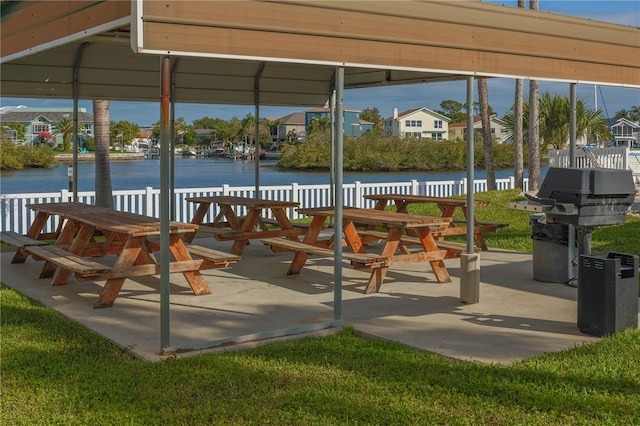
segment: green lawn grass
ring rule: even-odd
[[[349,327],[332,336],[273,344],[248,351],[200,355],[189,358],[172,358],[160,363],[146,363],[52,310],[2,285],[0,292],[1,349],[1,398],[0,425],[159,425],[264,424],[328,425],[332,424],[437,425],[640,425],[640,330],[628,330],[587,345],[502,366],[452,360],[397,344],[366,338]],[[528,213],[508,210],[504,203],[518,198],[517,192],[502,191],[498,193],[478,194],[479,199],[489,198],[490,206],[477,209],[477,216],[482,220],[509,222],[509,227],[487,236],[488,246],[524,250],[530,245]],[[601,228],[594,233],[594,251],[620,251],[638,254],[639,217],[629,217],[625,225]]]
[[[637,330],[618,333],[593,344],[533,358],[506,366],[457,361],[397,344],[362,337],[351,328],[327,337],[274,344],[243,352],[208,354],[156,363],[141,361],[54,311],[3,286],[0,294],[2,329],[2,408],[0,423],[8,425],[62,424],[67,425],[134,425],[289,424],[312,425],[345,424],[445,424],[492,425],[640,424],[640,334]]]

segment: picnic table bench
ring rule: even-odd
[[[262,242],[266,245],[277,248],[298,252],[304,252],[308,254],[318,255],[326,257],[333,257],[335,253],[332,249],[290,240],[280,237],[278,238],[263,239]],[[371,253],[360,253],[342,252],[342,258],[351,262],[351,265],[356,269],[379,268],[387,265],[389,261],[389,256],[383,256]],[[290,268],[286,275],[296,274],[295,269]]]
[[[188,197],[186,201],[199,204],[190,223],[199,226],[199,231],[211,234],[219,241],[234,241],[231,251],[232,254],[240,255],[252,239],[259,239],[277,237],[285,237],[292,240],[299,241],[299,237],[307,232],[308,227],[291,223],[286,214],[285,209],[296,207],[300,204],[296,202],[277,200],[268,200],[248,197],[226,196],[206,196],[202,197]],[[206,215],[210,208],[216,204],[219,210],[212,222],[205,222]],[[194,235],[187,235],[184,240],[189,243],[193,241]],[[241,215],[235,210],[245,210],[247,215]]]
[[[160,266],[154,252],[160,247],[156,239],[160,234],[160,222],[155,218],[79,203],[46,203],[26,205],[37,213],[26,236],[17,237],[10,233],[3,234],[2,239],[23,245],[14,257],[13,263],[22,263],[30,255],[36,260],[45,260],[44,265],[40,274],[42,278],[52,277],[51,285],[64,285],[72,273],[80,280],[107,280],[94,307],[99,308],[112,306],[126,278],[160,274]],[[169,273],[182,273],[195,295],[210,294],[210,290],[200,273],[201,269],[223,267],[236,262],[240,257],[199,246],[187,247],[181,237],[196,232],[197,225],[175,222],[169,222],[168,250],[171,256],[169,263]],[[48,245],[37,244],[46,234],[42,231],[51,216],[60,216],[61,220],[55,243]],[[117,256],[114,264],[108,267],[96,261],[95,257],[113,254]],[[192,252],[197,258],[191,257]]]
[[[240,260],[240,256],[228,253],[199,245],[187,244],[186,247],[189,253],[194,256],[201,258],[205,261],[199,269],[216,268],[226,267],[231,264],[236,263]]]
[[[49,243],[41,240],[36,240],[13,231],[2,231],[0,234],[0,242],[16,247],[20,250],[25,251],[17,257],[15,255],[11,263],[23,263],[28,254],[40,260],[45,260],[56,266],[60,266],[75,273],[80,277],[86,277],[100,275],[108,273],[111,268],[94,261],[81,257]],[[51,272],[48,269],[41,272],[40,278],[50,277]]]
[[[439,249],[448,251],[445,258],[459,258],[461,254],[467,250],[466,244],[441,240],[436,240],[436,245]],[[358,234],[362,237],[367,238],[372,238],[378,240],[385,240],[389,237],[387,232],[372,230],[358,230]],[[422,243],[419,238],[407,235],[402,235],[399,241],[403,244],[418,245]],[[474,251],[479,253],[480,248],[474,245]],[[432,231],[432,234],[437,235],[439,231]]]
[[[19,248],[23,248],[28,246],[37,245],[45,245],[49,244],[46,241],[36,240],[26,236],[13,231],[2,231],[0,234],[0,242]]]
[[[417,195],[401,194],[367,194],[363,198],[376,201],[375,209],[384,210],[386,206],[389,202],[393,202],[396,206],[396,210],[401,213],[408,213],[408,206],[411,204],[436,204],[441,212],[442,217],[446,217],[451,218],[450,226],[446,229],[434,233],[434,238],[441,241],[447,236],[458,235],[466,235],[467,229],[463,225],[467,223],[467,210],[468,212],[467,200],[463,198],[443,197],[437,197]],[[476,245],[484,251],[488,249],[483,235],[486,233],[492,233],[509,225],[506,223],[479,221],[474,216],[474,240]],[[483,200],[474,200],[474,207],[480,207],[488,205],[488,202]],[[463,218],[454,218],[454,212],[459,209],[462,212]]]
[[[378,292],[390,266],[401,263],[424,262],[430,264],[438,282],[450,282],[451,280],[443,261],[447,251],[438,249],[435,241],[430,233],[432,229],[441,229],[449,225],[450,218],[433,217],[367,209],[346,208],[342,210],[344,242],[347,247],[342,253],[342,259],[349,260],[355,269],[371,269],[371,274],[365,288],[364,293]],[[298,209],[299,213],[312,217],[312,221],[302,243],[291,242],[282,240],[266,240],[266,244],[283,249],[296,251],[287,273],[287,275],[298,274],[304,266],[309,255],[336,256],[330,247],[336,243],[334,235],[327,241],[320,241],[318,237],[328,218],[333,216],[335,212],[333,207]],[[384,247],[380,252],[372,253],[365,250],[365,243],[357,231],[356,224],[363,224],[387,229]],[[420,250],[412,252],[399,242],[408,229],[414,230],[420,243],[418,246]],[[339,244],[344,243],[341,235]]]

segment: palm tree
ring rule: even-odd
[[[528,175],[529,179],[529,190],[534,191],[538,190],[540,186],[540,154],[539,121],[538,97],[539,83],[537,80],[530,80],[530,89],[529,98],[530,102],[529,115],[529,136],[530,140],[529,147],[529,171]],[[534,10],[538,10],[538,0],[530,0],[530,9]]]
[[[109,100],[93,100],[94,126],[95,156],[95,179],[96,205],[113,209],[113,201],[110,171],[109,152],[110,143],[109,130]]]
[[[570,123],[570,102],[568,98],[556,95],[552,96],[545,92],[540,99],[540,138],[546,144],[551,145],[556,149],[563,149],[569,139]],[[610,137],[610,130],[606,119],[603,115],[602,110],[594,110],[587,108],[582,100],[577,100],[576,105],[576,136],[579,138],[584,138],[588,141],[603,140]]]
[[[570,102],[568,96],[552,95],[546,92],[539,97],[539,137],[546,145],[550,145],[557,149],[563,149],[569,139],[569,126]],[[605,140],[611,137],[610,129],[601,109],[593,110],[586,107],[583,100],[578,99],[576,103],[576,137],[585,138],[590,142],[596,139]],[[529,113],[530,105],[528,99],[523,104],[524,129],[530,128],[529,123]],[[515,118],[514,113],[506,114],[503,120],[509,125],[513,125]],[[529,133],[525,131],[522,139],[529,144]]]
[[[246,142],[250,142],[254,140],[253,139],[255,132],[255,117],[249,112],[241,121],[241,125],[240,125],[238,137]]]
[[[280,135],[280,127],[284,124],[282,120],[278,118],[279,119],[271,120],[266,118],[262,121],[266,127],[266,131],[271,143],[275,137],[276,146],[280,143],[281,136]],[[275,128],[275,136],[273,131]]]
[[[485,160],[485,164],[487,183],[487,190],[496,190],[496,184],[493,149],[493,143],[491,131],[491,123],[489,114],[488,91],[487,82],[486,78],[478,78],[478,86],[480,111],[483,133],[483,148]]]
[[[606,140],[611,138],[611,129],[608,122],[601,109],[594,110],[586,108],[584,102],[577,100],[576,110],[577,120],[576,129],[578,137],[585,137],[588,143],[595,143],[599,140]]]
[[[329,130],[331,123],[330,117],[327,115],[316,115],[311,119],[310,124],[310,133],[323,133]]]
[[[524,87],[524,83],[523,79],[516,79],[514,113],[515,117],[513,125],[514,162],[514,173],[515,187],[522,189],[524,187],[523,180],[524,159],[523,148],[523,101],[524,97],[523,93]],[[518,0],[518,8],[525,8],[526,0]]]
[[[551,95],[546,91],[539,99],[539,139],[548,145],[552,145],[556,149],[561,149],[565,144],[569,135],[569,121],[570,107],[568,98],[557,95]]]
[[[61,134],[63,138],[63,150],[66,152],[70,151],[71,140],[71,136],[74,131],[74,123],[72,119],[66,114],[61,120],[52,126],[53,134]]]
[[[184,136],[186,132],[190,130],[190,126],[187,123],[183,117],[179,117],[174,123],[174,128],[176,133],[177,139],[178,140],[180,144],[184,144]]]

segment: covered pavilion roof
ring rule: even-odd
[[[261,105],[290,106],[323,106],[332,90],[336,65],[345,67],[345,89],[463,79],[468,76],[509,77],[640,87],[640,30],[636,28],[530,10],[489,4],[473,0],[455,1],[108,1],[32,1],[2,2],[0,89],[3,97],[73,98],[73,81],[76,80],[80,99],[138,100],[159,100],[160,65],[158,55],[172,55],[176,102],[219,104],[253,104],[258,78]]]

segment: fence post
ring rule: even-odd
[[[468,179],[464,178],[459,181],[458,182],[457,193],[453,195],[466,195],[467,180]]]
[[[295,183],[291,183],[291,186],[289,199],[293,202],[299,202],[300,197],[299,196],[299,184],[294,182]],[[291,218],[296,219],[297,219],[301,216],[297,213],[297,209],[293,208],[291,208],[289,213]]]
[[[223,188],[222,195],[224,196],[228,196],[230,192],[230,186],[227,184],[223,184]]]
[[[145,209],[143,214],[147,216],[152,216],[153,208],[153,188],[151,187],[145,187],[145,198],[144,209]]]
[[[68,190],[64,189],[62,189],[60,194],[60,198],[61,202],[67,202],[72,201],[68,198],[70,198],[70,193]]]
[[[411,182],[411,194],[409,195],[419,195],[419,183],[416,179],[412,179]]]
[[[362,183],[359,181],[354,181],[354,197],[355,207],[361,208],[363,203],[363,190]]]
[[[627,170],[629,168],[628,164],[629,154],[629,148],[627,147],[625,147],[622,159],[622,168],[623,170]]]

